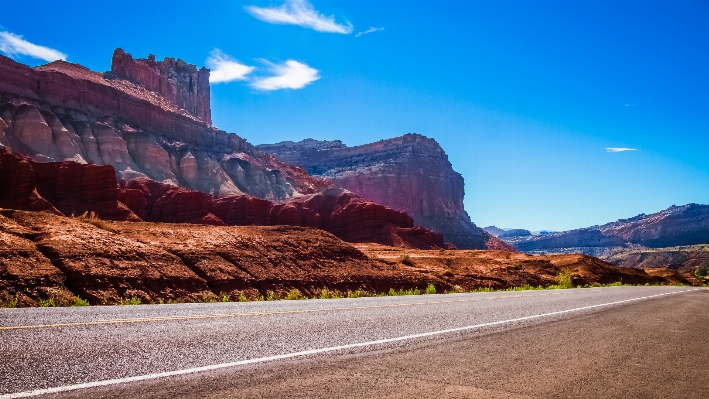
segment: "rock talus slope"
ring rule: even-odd
[[[472,223],[463,205],[464,189],[464,178],[453,170],[446,154],[436,141],[418,134],[407,134],[400,137],[354,147],[347,147],[339,141],[318,141],[310,139],[297,142],[257,145],[258,149],[272,154],[285,161],[302,167],[312,175],[327,178],[338,188],[343,188],[358,194],[367,199],[409,213],[416,224],[443,233],[445,240],[461,248],[485,249],[495,245],[503,249],[507,245],[498,241]]]

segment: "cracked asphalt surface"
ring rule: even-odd
[[[49,397],[152,397],[161,398],[186,397],[507,397],[511,398],[552,397],[709,397],[704,381],[709,365],[706,354],[706,332],[709,328],[709,293],[688,287],[614,287],[606,288],[296,301],[63,308],[0,309],[0,395],[165,372],[386,339],[508,320],[667,293],[674,294],[443,334],[168,377],[79,389],[45,395]]]

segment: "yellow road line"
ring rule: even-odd
[[[452,300],[428,302],[419,302],[399,304],[378,305],[316,309],[293,310],[287,311],[248,312],[230,313],[206,314],[176,316],[161,316],[141,318],[100,320],[94,321],[63,323],[32,325],[6,326],[0,327],[0,331],[26,329],[33,329],[57,327],[83,326],[113,324],[187,320],[220,318],[241,317],[311,313],[331,311],[357,310],[366,309],[385,308],[454,303],[478,301],[484,299],[489,300],[493,299],[514,298],[520,297],[523,295],[505,295],[485,298],[477,298],[457,300]],[[536,294],[539,295],[551,295],[549,294]]]

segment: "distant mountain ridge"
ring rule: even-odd
[[[674,206],[650,215],[641,214],[631,218],[618,220],[603,225],[544,235],[501,237],[505,241],[521,251],[527,252],[550,253],[560,253],[581,252],[596,256],[602,255],[606,251],[615,248],[625,248],[635,246],[651,248],[660,248],[685,245],[705,244],[709,242],[709,205],[704,205],[691,203],[683,206]]]

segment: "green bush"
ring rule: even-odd
[[[71,306],[75,307],[88,306],[90,305],[88,301],[89,300],[84,300],[77,296],[74,300],[74,302]]]
[[[132,297],[130,298],[121,298],[120,300],[120,304],[123,305],[140,305],[141,303],[141,299],[137,297]]]
[[[434,294],[436,293],[436,289],[434,285],[432,284],[428,284],[425,291],[426,294]]]
[[[286,299],[291,300],[296,300],[304,298],[301,293],[298,289],[291,289],[287,294]]]
[[[39,302],[40,307],[56,307],[57,305],[57,301],[56,303],[55,297],[51,296],[49,298],[45,299],[40,299]]]
[[[18,295],[12,296],[6,293],[2,298],[0,301],[0,308],[14,308],[18,307],[19,301]]]
[[[241,293],[240,293],[237,299],[238,302],[248,302],[249,300],[249,299],[243,292]]]
[[[574,288],[573,284],[572,277],[570,273],[560,273],[558,276],[558,281],[557,288],[561,289],[565,289]]]

